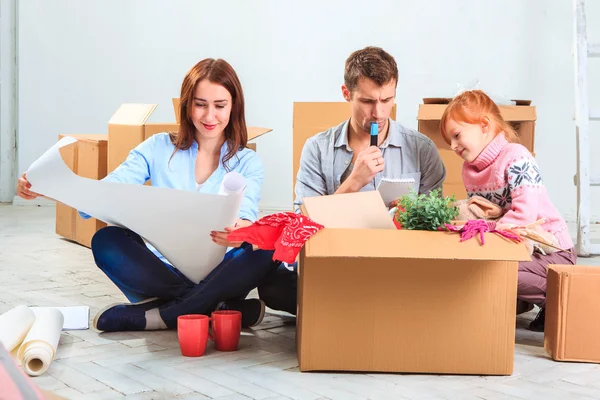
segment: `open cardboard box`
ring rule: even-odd
[[[518,261],[531,259],[524,245],[510,242],[493,234],[486,234],[484,246],[475,238],[461,243],[457,233],[395,230],[379,192],[371,191],[350,194],[305,198],[302,209],[305,214],[326,227],[308,240],[300,253],[298,295],[297,350],[301,371],[365,371],[464,374],[509,375],[513,372],[515,334],[517,277]],[[372,222],[379,224],[388,217],[392,228],[371,230]],[[365,210],[372,215],[366,220],[357,210]]]
[[[499,106],[502,117],[514,127],[520,140],[520,144],[524,145],[529,151],[534,152],[534,144],[536,113],[536,107],[531,105],[531,100],[515,100],[516,106]],[[451,98],[423,98],[424,103],[419,105],[417,120],[418,120],[418,131],[432,139],[438,148],[450,150],[449,145],[442,139],[440,128],[440,120]]]

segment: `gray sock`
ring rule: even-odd
[[[159,312],[159,308],[154,308],[146,311],[145,313],[146,325],[145,330],[152,330],[167,329],[167,326],[162,319]]]

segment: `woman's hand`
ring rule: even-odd
[[[212,231],[210,235],[214,243],[227,247],[240,247],[243,242],[231,242],[227,240],[228,234],[233,231],[240,228],[252,225],[252,222],[248,221],[249,220],[238,219],[235,225],[231,227],[224,228],[224,231]]]
[[[26,177],[26,173],[25,171],[19,179],[18,179],[16,191],[18,196],[26,200],[32,200],[40,196],[39,194],[34,192],[30,191],[31,185]]]

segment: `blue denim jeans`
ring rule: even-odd
[[[276,271],[280,263],[272,260],[273,251],[253,250],[251,245],[247,243],[226,253],[222,262],[203,280],[196,285],[175,268],[163,262],[147,248],[141,237],[132,231],[120,227],[110,226],[98,231],[92,239],[92,252],[97,265],[131,302],[137,302],[148,298],[157,297],[166,301],[159,308],[160,315],[167,326],[173,329],[177,324],[177,317],[186,314],[210,314],[220,301],[245,298],[250,291],[262,283],[271,272]]]

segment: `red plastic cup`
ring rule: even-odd
[[[206,352],[207,342],[209,335],[209,322],[210,318],[208,316],[199,314],[190,314],[188,315],[183,315],[178,317],[177,324],[178,339],[182,355],[188,357],[197,357],[201,356]]]
[[[216,349],[220,351],[234,351],[238,349],[240,335],[241,333],[241,317],[242,315],[240,311],[226,310],[215,311],[211,314],[213,337],[210,338],[214,340]]]

